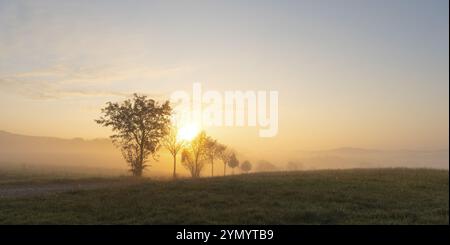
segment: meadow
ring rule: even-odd
[[[23,196],[5,195],[0,198],[0,224],[445,224],[449,225],[449,172],[445,170],[417,169],[359,169],[258,173],[219,177],[209,177],[194,179],[160,180],[142,178],[137,181],[132,178],[109,178],[58,180],[45,179],[40,181],[22,179],[16,183],[12,181],[6,181],[0,184],[0,189],[17,188],[24,186],[36,186],[62,184],[104,183],[96,188],[79,188],[63,191],[50,191],[35,195]]]

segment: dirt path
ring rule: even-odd
[[[77,181],[66,183],[48,183],[30,184],[12,185],[8,185],[0,186],[0,198],[16,198],[37,196],[55,193],[59,193],[66,192],[84,190],[89,190],[105,188],[116,187],[134,185],[143,182],[141,181],[127,181],[88,181],[90,182],[82,181],[77,182]]]

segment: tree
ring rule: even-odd
[[[124,158],[129,165],[133,176],[142,176],[143,171],[148,165],[146,164],[147,160],[150,155],[156,158],[155,154],[160,144],[161,139],[167,135],[170,122],[171,108],[168,101],[161,104],[152,99],[147,99],[147,97],[134,94],[132,99],[128,99],[120,103],[116,103],[108,102],[106,107],[101,110],[103,115],[96,122],[105,127],[111,127],[114,134],[110,136],[116,147],[120,148]]]
[[[223,148],[219,156],[219,157],[222,161],[224,166],[224,170],[223,175],[226,176],[226,168],[231,158],[231,156],[233,152],[224,145],[222,145]]]
[[[260,160],[257,164],[256,166],[256,170],[260,172],[266,172],[277,171],[277,167],[273,164],[268,161],[264,160]]]
[[[234,174],[234,168],[238,167],[239,165],[239,160],[237,158],[235,153],[232,153],[228,162],[228,165],[231,169],[232,167],[232,174]]]
[[[214,160],[220,158],[220,157],[222,153],[225,149],[226,148],[225,146],[218,143],[217,140],[211,139],[213,138],[208,137],[206,141],[206,146],[205,144],[206,150],[206,157],[209,162],[211,165],[211,176],[214,176]]]
[[[243,172],[247,173],[251,170],[252,166],[250,162],[247,160],[243,162],[240,167]]]
[[[184,146],[186,143],[186,141],[178,139],[178,129],[177,127],[172,125],[168,134],[164,137],[162,141],[162,145],[169,151],[173,158],[173,177],[175,180],[176,176],[176,172],[177,156],[180,151]]]
[[[181,157],[182,155],[182,163],[190,172],[192,177],[195,178],[200,177],[200,173],[204,166],[204,162],[207,156],[206,154],[207,150],[206,146],[207,138],[206,133],[203,131],[197,135],[187,146],[182,152]]]
[[[286,166],[286,170],[289,171],[295,171],[302,170],[303,168],[303,164],[302,162],[294,161],[289,161]]]

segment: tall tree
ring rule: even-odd
[[[217,142],[218,141],[209,137],[208,136],[206,143],[206,157],[209,162],[211,165],[211,176],[214,176],[214,160],[220,158],[220,157],[222,153],[225,149],[225,146]]]
[[[200,174],[204,166],[204,163],[206,159],[206,154],[207,150],[206,145],[207,139],[206,132],[202,131],[192,140],[188,143],[187,147],[183,149],[181,156],[182,156],[182,164],[190,171],[192,178],[196,178],[200,177]]]
[[[173,177],[175,180],[176,176],[176,172],[177,156],[178,154],[182,149],[186,143],[187,142],[178,138],[178,129],[176,126],[172,125],[170,128],[169,133],[164,137],[162,141],[162,145],[169,151],[173,158]]]
[[[132,99],[128,99],[120,103],[108,102],[106,107],[102,109],[102,116],[96,122],[105,127],[111,127],[114,134],[110,136],[114,144],[121,149],[122,154],[129,166],[133,176],[142,176],[143,171],[148,165],[146,164],[147,160],[150,155],[154,156],[160,144],[161,139],[167,135],[170,122],[171,108],[168,101],[161,104],[152,99],[134,94]]]

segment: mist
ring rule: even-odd
[[[51,137],[45,137],[29,136],[0,131],[0,171],[40,174],[67,175],[115,176],[130,175],[127,164],[123,159],[119,149],[115,148],[110,139],[103,139],[85,140],[80,138],[66,139]],[[336,149],[317,151],[296,151],[282,152],[265,156],[261,154],[254,156],[244,151],[237,150],[240,163],[248,159],[253,165],[251,172],[286,171],[302,171],[326,169],[373,168],[392,168],[396,167],[448,169],[449,155],[448,149],[429,151],[417,151],[407,150],[389,151],[344,147]],[[149,158],[149,168],[145,170],[144,176],[165,178],[171,176],[172,162],[171,156],[164,150],[160,150],[155,159]],[[217,160],[214,175],[223,176],[223,163]],[[179,176],[189,177],[189,172],[180,165],[178,170]],[[210,165],[206,164],[201,176],[211,176]],[[237,175],[241,171],[235,171]],[[227,174],[232,172],[228,170]]]

